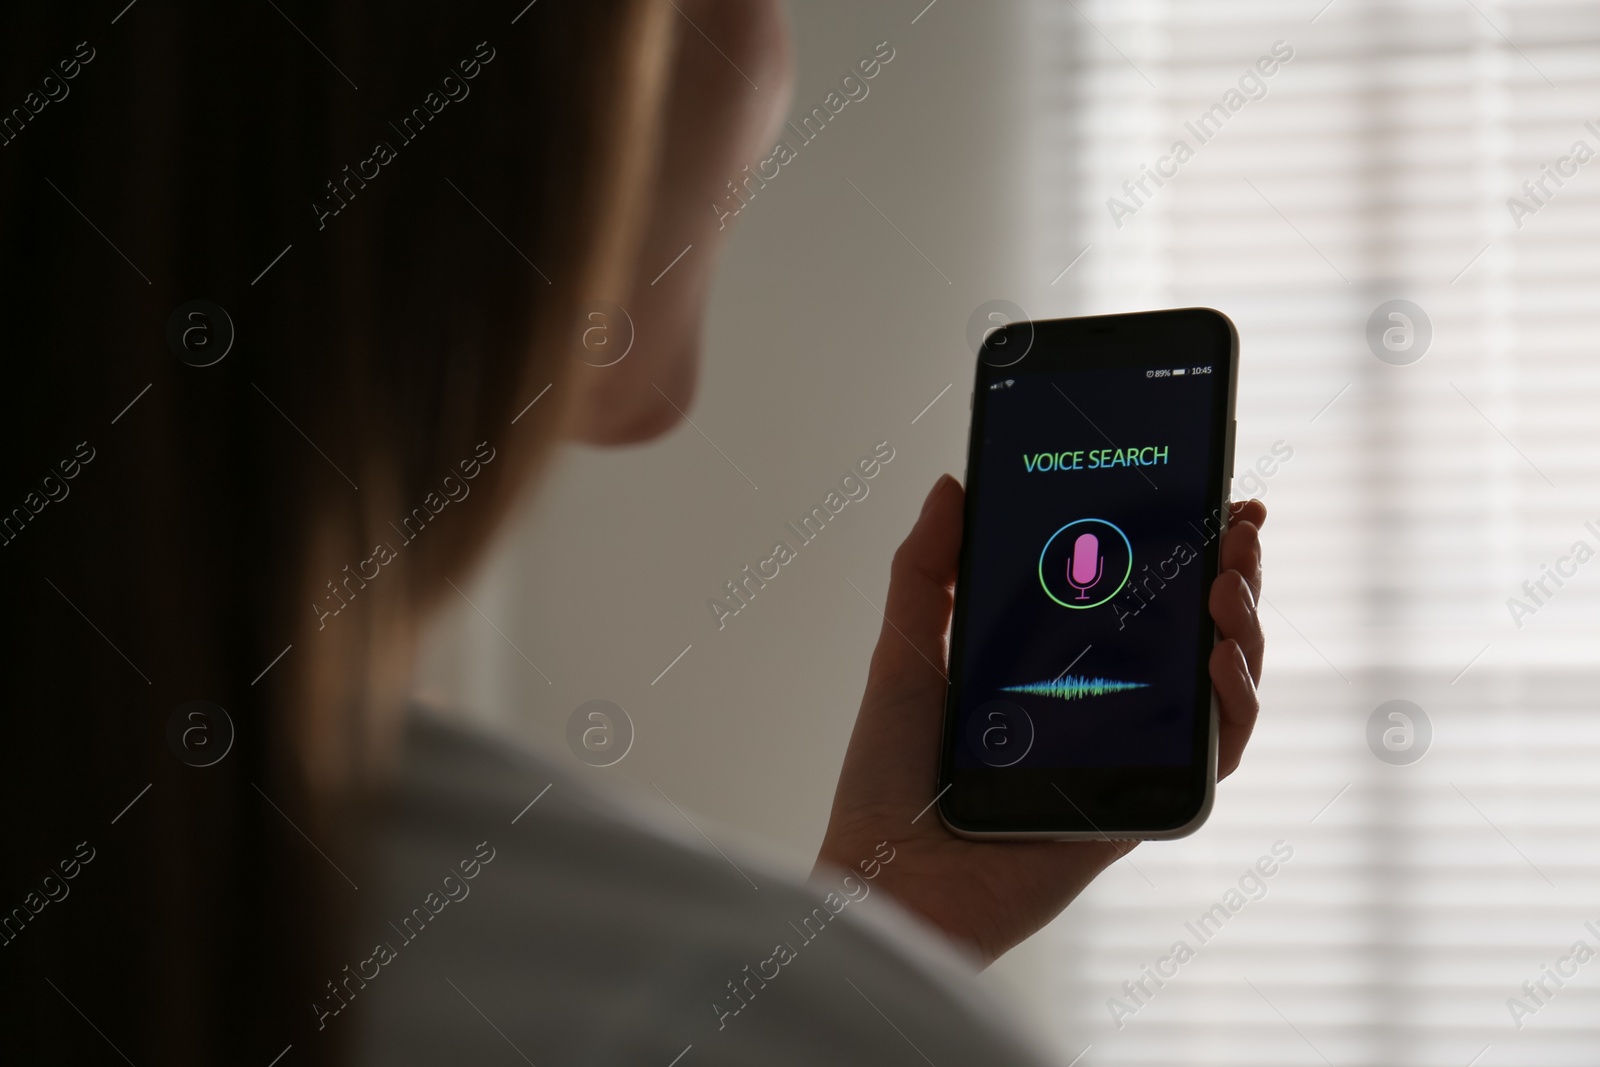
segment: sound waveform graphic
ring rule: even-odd
[[[1131,682],[1068,674],[1063,677],[1049,681],[1002,687],[1004,691],[1025,693],[1030,695],[1070,700],[1079,700],[1149,687],[1147,683]]]

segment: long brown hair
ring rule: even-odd
[[[367,892],[357,819],[392,756],[398,667],[420,612],[458,580],[554,438],[581,306],[620,296],[645,210],[672,27],[659,0],[546,0],[467,4],[108,0],[87,5],[37,5],[8,14],[0,70],[0,127],[0,326],[5,340],[0,542],[7,610],[0,799],[6,833],[0,876],[0,1044],[16,1063],[125,1057],[138,1064],[267,1063],[292,1044],[292,1063],[337,1062],[352,1026],[317,1032],[309,1005],[342,960],[344,922]]]

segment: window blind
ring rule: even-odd
[[[1242,334],[1236,475],[1269,504],[1263,617],[1270,641],[1261,721],[1242,770],[1223,786],[1210,824],[1184,842],[1140,845],[1028,948],[1011,974],[1059,1043],[1062,1063],[1099,1064],[1592,1065],[1600,1061],[1600,954],[1600,917],[1600,555],[1600,245],[1600,157],[1600,123],[1600,7],[1579,3],[1454,0],[1163,3],[1156,0],[1036,0],[1025,46],[1032,106],[1027,239],[1037,281],[1025,310],[1037,316],[1208,304],[1230,314]]]

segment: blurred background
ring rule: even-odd
[[[1600,627],[1600,481],[1594,456],[1600,406],[1600,162],[1600,9],[1592,4],[1466,0],[1261,2],[815,0],[791,6],[799,69],[792,114],[798,121],[884,40],[893,60],[739,215],[713,298],[704,383],[684,425],[657,445],[621,451],[572,450],[432,635],[422,679],[424,695],[567,762],[598,789],[673,800],[713,838],[806,866],[815,853],[879,624],[889,559],[939,472],[962,473],[972,364],[968,320],[983,302],[1005,298],[1034,318],[1208,304],[1232,316],[1242,337],[1237,474],[1280,449],[1248,487],[1266,500],[1268,662],[1256,739],[1203,830],[1185,841],[1142,845],[983,979],[1054,1043],[1062,1064],[1591,1065],[1600,1062],[1600,965],[1573,948],[1600,949],[1600,673],[1593,653]],[[708,604],[880,440],[895,458],[798,559],[720,630]],[[568,719],[589,699],[613,700],[632,720],[633,746],[612,767],[588,768],[568,750]],[[1280,842],[1293,856],[1204,944],[1189,928]],[[1138,999],[1124,990],[1182,939],[1196,955]],[[1566,556],[1561,581],[1524,590]],[[1192,156],[1162,164],[1181,139]]]

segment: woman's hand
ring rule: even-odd
[[[859,873],[860,863],[873,860],[880,841],[894,848],[893,862],[882,864],[875,883],[957,942],[974,951],[985,965],[1053,919],[1106,866],[1133,847],[1133,841],[977,842],[954,836],[929,806],[936,791],[950,624],[961,537],[963,490],[946,474],[933,487],[915,526],[894,557],[883,628],[871,662],[867,686],[842,769],[816,873],[823,880],[831,867]],[[1234,505],[1221,550],[1221,572],[1211,588],[1208,607],[1221,635],[1208,664],[1220,704],[1219,777],[1234,771],[1257,718],[1263,639],[1257,608],[1261,579],[1259,529],[1266,517],[1265,506],[1254,500]]]

